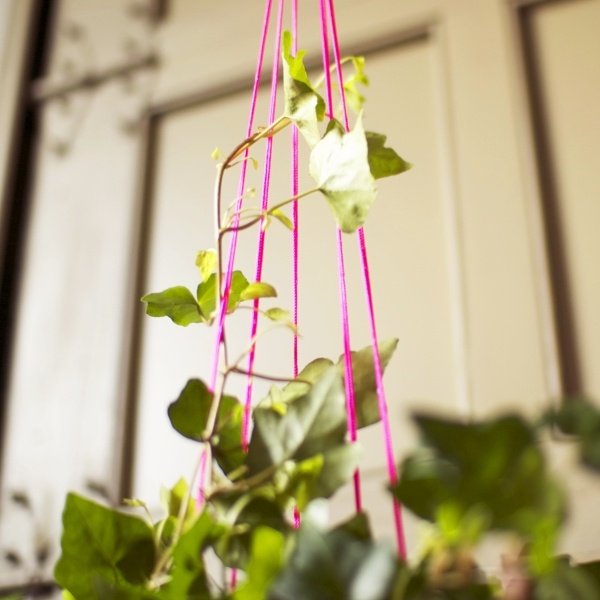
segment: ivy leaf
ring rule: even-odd
[[[263,487],[243,492],[224,492],[211,495],[211,502],[222,516],[223,527],[227,527],[214,543],[215,552],[227,567],[246,569],[251,555],[252,539],[252,532],[259,527],[265,526],[284,534],[289,533],[290,527],[280,506],[273,496],[273,491],[271,487]],[[239,513],[236,507],[244,495],[245,506]],[[235,511],[233,518],[228,512]]]
[[[402,474],[399,482],[393,489],[395,496],[408,508],[423,518],[436,522],[442,514],[446,520],[454,520],[454,529],[464,527],[462,520],[477,511],[480,519],[487,519],[489,529],[516,531],[532,539],[541,532],[540,525],[544,523],[559,524],[563,514],[563,498],[555,484],[547,475],[542,454],[532,429],[518,416],[507,416],[481,423],[468,424],[421,415],[414,417],[427,444],[406,459],[401,468]]]
[[[371,173],[375,179],[387,177],[400,174],[410,169],[412,165],[404,160],[391,148],[385,147],[385,143],[387,138],[385,135],[367,131],[366,136],[368,151],[368,162]]]
[[[318,128],[318,121],[322,121],[325,113],[325,103],[323,99],[313,88],[308,77],[303,61],[306,51],[299,51],[295,57],[291,57],[292,37],[290,31],[284,31],[282,39],[283,71],[283,82],[285,98],[285,104],[284,115],[295,123],[311,148],[315,146],[321,137]]]
[[[271,215],[280,221],[287,228],[292,231],[294,230],[294,226],[292,222],[286,214],[279,209],[271,209],[268,214]]]
[[[137,517],[120,513],[102,506],[70,492],[67,497],[63,515],[62,555],[56,565],[54,575],[60,586],[66,589],[77,598],[95,598],[93,576],[100,578],[110,584],[135,586],[144,584],[148,580],[155,562],[155,551],[152,528],[144,521]]]
[[[275,307],[265,311],[264,313],[267,318],[273,321],[291,321],[291,312],[280,308]]]
[[[534,597],[538,600],[570,599],[585,600],[596,600],[600,595],[600,587],[592,575],[587,571],[581,567],[569,565],[567,561],[558,561],[556,569],[552,572],[536,580],[535,584]]]
[[[168,316],[175,324],[183,326],[187,326],[192,323],[201,323],[206,321],[199,305],[191,292],[186,288],[182,286],[179,286],[170,288],[159,293],[151,293],[144,296],[141,301],[147,303],[146,312],[149,316],[157,317]]]
[[[284,414],[274,408],[258,406],[254,411],[254,429],[250,442],[246,464],[251,475],[283,463],[287,460],[303,460],[343,444],[347,429],[344,391],[339,373],[336,368],[331,368],[312,386],[308,393],[289,404]]]
[[[380,421],[379,406],[375,376],[373,352],[372,346],[368,346],[358,351],[351,352],[352,368],[353,374],[357,424],[359,428],[365,427]],[[398,339],[391,339],[378,343],[381,367],[384,371],[398,345]],[[338,362],[339,369],[343,372],[344,366],[344,358],[342,354]]]
[[[255,529],[252,538],[250,557],[248,564],[246,581],[233,592],[233,600],[263,600],[266,591],[280,571],[284,563],[284,554],[285,538],[281,532],[265,526],[260,526]]]
[[[600,471],[600,411],[588,399],[581,397],[572,397],[565,399],[557,410],[552,411],[545,416],[545,420],[551,424],[559,427],[562,432],[568,435],[578,436],[580,460],[583,465],[595,471]]]
[[[177,400],[170,404],[168,410],[169,418],[174,429],[186,438],[202,442],[202,437],[206,428],[208,416],[213,399],[213,394],[202,380],[191,379],[187,383]],[[221,468],[226,474],[238,468],[243,463],[245,456],[241,447],[243,407],[237,399],[231,396],[222,396],[215,431],[217,439],[210,440],[214,456]]]
[[[173,551],[173,566],[171,572],[171,579],[161,591],[160,596],[161,600],[179,600],[183,598],[190,600],[207,600],[211,598],[208,587],[206,573],[202,553],[205,549],[223,534],[223,527],[216,524],[207,512],[203,512],[191,528],[180,537]]]
[[[379,406],[375,377],[372,346],[368,346],[360,350],[351,352],[352,367],[354,378],[357,425],[360,429],[380,421]],[[287,404],[307,393],[313,383],[318,380],[333,363],[330,359],[320,358],[312,361],[300,372],[297,378],[288,384],[281,390],[274,386],[270,389],[269,396],[260,404],[264,406],[273,406]],[[379,342],[380,361],[382,370],[386,368],[398,344],[397,338]],[[344,355],[340,355],[337,366],[340,373],[344,374],[345,364]]]
[[[217,300],[216,275],[212,274],[205,282],[201,282],[197,289],[197,299],[202,313],[207,321],[212,322],[216,310]],[[239,271],[234,271],[232,275],[232,279],[227,311],[229,313],[233,312],[241,300],[240,296],[243,290],[248,286],[248,282],[244,275]]]
[[[195,501],[190,497],[189,490],[189,486],[183,478],[180,478],[172,488],[161,487],[161,503],[167,515],[178,519],[179,517],[182,502],[187,501],[187,505],[184,517],[184,522],[189,522],[196,516]]]
[[[240,301],[243,301],[261,298],[273,297],[277,297],[277,292],[273,286],[264,282],[255,282],[248,285],[240,294]]]
[[[314,147],[310,157],[309,170],[319,189],[323,193],[330,205],[339,228],[346,233],[351,233],[363,225],[377,193],[375,181],[369,166],[367,141],[360,116],[353,130],[347,133],[341,132],[338,127],[332,127]]]
[[[209,249],[211,250],[202,250],[197,253],[195,263],[199,270],[202,281],[207,281],[211,274],[216,270],[218,263],[218,258],[215,250]]]
[[[364,57],[360,56],[353,56],[348,58],[352,61],[355,71],[353,75],[344,81],[344,85],[345,97],[348,104],[356,114],[361,113],[365,99],[358,89],[357,84],[369,85],[369,81],[364,71],[365,63]]]
[[[365,598],[372,600],[383,600],[389,598],[391,589],[398,566],[393,551],[386,545],[377,545],[357,534],[353,528],[340,527],[326,533],[322,533],[309,523],[303,523],[298,531],[295,548],[288,562],[273,584],[267,596],[268,600],[293,600],[300,598],[307,600],[339,600]]]

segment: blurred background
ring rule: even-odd
[[[0,590],[49,581],[58,550],[60,515],[66,490],[76,490],[111,504],[134,495],[157,507],[160,487],[192,475],[199,448],[172,433],[165,411],[190,377],[209,377],[213,331],[201,324],[180,329],[167,320],[146,318],[140,296],[176,285],[197,286],[196,251],[213,247],[213,148],[229,151],[245,137],[265,6],[264,0],[213,2],[206,0],[0,0]],[[336,10],[342,55],[364,54],[370,81],[364,118],[366,129],[386,133],[390,145],[415,166],[409,173],[383,182],[365,230],[380,339],[400,338],[385,381],[397,457],[415,442],[408,414],[418,407],[471,418],[514,409],[532,415],[574,393],[600,399],[600,33],[600,0],[338,0]],[[320,356],[336,359],[342,351],[334,220],[323,200],[311,196],[300,203],[300,365]],[[572,515],[562,546],[576,557],[600,558],[597,483],[572,465],[569,445],[548,449],[572,496]],[[379,536],[392,534],[381,430],[374,425],[364,433],[363,493]],[[277,288],[280,297],[269,306],[292,307],[291,233],[276,222],[267,231],[263,278]],[[370,344],[357,238],[344,236],[353,349]],[[291,377],[292,338],[284,331],[264,337],[258,348],[256,370]],[[299,45],[317,76],[321,65],[318,2],[300,1]],[[274,202],[291,196],[290,133],[277,137],[269,195]],[[268,124],[268,82],[273,59],[274,3],[255,127]],[[252,280],[256,261],[256,230],[241,234],[237,266]],[[245,348],[249,323],[236,315],[229,328],[232,347]],[[254,154],[260,165],[247,184],[262,193],[264,158],[260,147]],[[350,492],[331,504],[332,519],[352,511]],[[412,553],[417,549],[418,526],[408,519],[408,543]],[[305,152],[301,164],[301,189],[311,187]],[[236,175],[230,177],[226,203],[235,199]],[[231,391],[243,397],[246,381],[239,379]],[[257,384],[256,401],[268,389]],[[292,27],[287,5],[283,23]]]

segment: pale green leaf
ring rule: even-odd
[[[352,233],[364,224],[369,210],[376,197],[377,192],[374,178],[369,167],[367,141],[360,117],[353,130],[347,133],[341,133],[338,127],[332,127],[313,149],[310,158],[309,170],[318,187],[329,203],[339,228],[346,233]]]
[[[294,226],[291,220],[279,209],[272,209],[268,213],[277,219],[286,227],[290,230],[294,231]]]
[[[267,318],[273,321],[291,321],[291,312],[280,308],[275,307],[265,311],[264,313]]]
[[[243,301],[261,298],[277,297],[277,292],[273,286],[265,282],[255,282],[248,285],[240,294],[240,301]]]
[[[207,321],[211,321],[216,311],[217,298],[216,281],[216,275],[212,274],[207,281],[200,283],[197,289],[197,297],[200,308]],[[227,311],[228,312],[234,311],[240,301],[241,292],[248,287],[248,282],[244,275],[239,271],[234,271],[232,275],[232,279]]]
[[[211,248],[210,250],[202,250],[197,253],[195,264],[199,269],[202,281],[207,281],[211,274],[216,270],[218,262],[217,252]]]
[[[290,31],[284,31],[282,42],[283,66],[283,76],[285,100],[284,114],[297,125],[299,130],[305,138],[310,147],[314,147],[320,139],[320,135],[317,122],[323,119],[325,112],[325,103],[321,96],[315,91],[309,80],[303,61],[305,51],[299,51],[295,57],[291,57],[292,37]]]
[[[392,149],[384,146],[387,138],[385,135],[367,131],[366,135],[368,150],[368,161],[371,172],[374,178],[377,179],[395,175],[402,173],[410,169],[412,165],[403,159]]]
[[[361,56],[354,56],[349,57],[354,67],[354,73],[344,81],[344,87],[346,102],[357,114],[361,112],[365,99],[358,89],[357,84],[361,84],[366,86],[370,83],[364,71],[365,63],[365,59]]]
[[[201,323],[206,321],[196,300],[191,292],[186,288],[182,286],[177,286],[163,291],[159,293],[151,293],[144,296],[141,301],[147,303],[146,312],[149,316],[158,317],[168,316],[175,323],[182,326],[187,326],[192,323]]]

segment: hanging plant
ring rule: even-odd
[[[62,553],[54,572],[66,600],[172,600],[195,599],[272,600],[411,599],[562,598],[597,599],[600,595],[600,564],[577,565],[554,557],[555,543],[566,514],[566,501],[558,483],[549,475],[538,438],[546,427],[559,425],[582,438],[582,459],[595,470],[600,467],[598,444],[600,416],[588,403],[572,404],[532,425],[514,414],[471,425],[424,414],[413,417],[424,441],[400,466],[400,477],[391,482],[389,496],[431,524],[431,535],[423,553],[410,564],[385,544],[373,541],[365,512],[331,529],[321,529],[308,517],[313,501],[329,498],[354,477],[360,461],[360,447],[348,436],[347,377],[351,373],[356,428],[371,426],[382,418],[380,370],[387,368],[398,342],[394,339],[342,355],[338,362],[318,357],[282,386],[281,377],[243,368],[258,339],[273,328],[288,328],[292,337],[298,330],[286,308],[260,309],[258,300],[277,297],[275,286],[225,267],[224,238],[254,227],[267,228],[274,219],[289,228],[295,227],[285,208],[310,194],[322,194],[341,233],[360,231],[377,196],[376,180],[402,173],[411,166],[385,144],[386,136],[363,129],[362,100],[356,84],[366,83],[363,58],[351,57],[355,75],[341,84],[358,114],[353,129],[333,118],[333,112],[308,78],[301,51],[292,56],[293,36],[285,32],[282,41],[285,105],[283,115],[242,141],[219,165],[215,189],[216,249],[199,251],[196,261],[201,279],[195,291],[179,286],[142,297],[148,316],[169,318],[180,327],[198,324],[217,328],[215,362],[220,354],[226,358],[211,383],[191,378],[167,410],[172,427],[183,436],[198,443],[201,462],[197,483],[180,482],[160,495],[164,514],[156,520],[141,499],[125,500],[126,505],[139,511],[138,515],[102,506],[76,494],[68,494],[63,515]],[[266,208],[246,207],[241,200],[223,211],[222,185],[225,174],[240,163],[245,170],[255,145],[294,125],[308,143],[314,188]],[[474,558],[474,547],[491,531],[511,532],[522,541],[523,552],[510,563],[512,575],[504,587],[479,571]],[[228,316],[250,301],[254,314],[272,324],[254,335],[243,355],[230,359],[224,327]],[[248,415],[249,406],[227,392],[229,379],[236,372],[273,381],[273,387]],[[240,584],[215,580],[206,568],[205,555],[210,549],[226,567],[244,572]]]

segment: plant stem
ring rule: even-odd
[[[293,382],[304,383],[310,385],[314,382],[304,379],[300,378],[296,378],[282,377],[265,374],[258,373],[254,371],[250,372],[250,371],[234,366],[229,369],[230,372],[248,376],[250,375],[257,378],[275,382],[283,382],[288,383]]]

